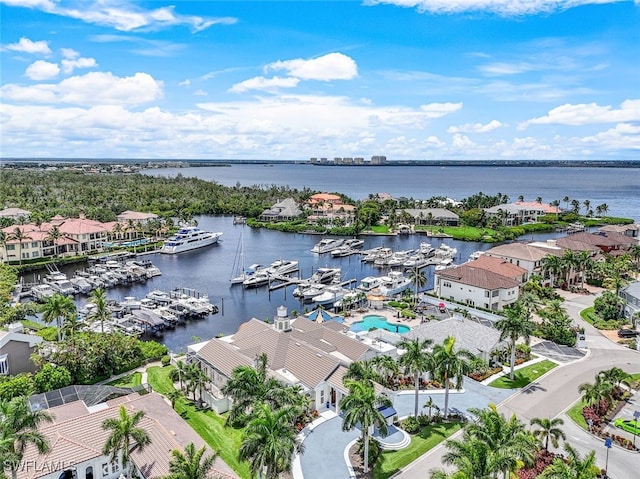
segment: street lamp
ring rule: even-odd
[[[605,478],[608,477],[608,460],[609,450],[612,446],[612,439],[610,438],[606,438],[604,442],[604,444],[607,449],[606,455],[605,470]]]

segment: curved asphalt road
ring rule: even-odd
[[[576,323],[585,327],[588,352],[584,359],[556,367],[529,387],[518,392],[500,404],[499,410],[507,415],[515,414],[527,424],[532,417],[552,417],[560,416],[579,399],[578,386],[586,382],[592,382],[598,371],[619,367],[630,373],[640,372],[640,353],[618,345],[608,339],[580,318],[579,311],[593,304],[594,295],[574,295],[568,294],[565,298],[564,307]],[[608,468],[609,476],[613,479],[636,479],[640,468],[640,454],[614,447],[609,452]],[[563,416],[565,420],[564,430],[567,435],[567,440],[582,453],[595,449],[599,466],[605,468],[606,450],[601,439],[592,436],[575,425],[570,419]],[[404,479],[424,479],[430,477],[429,470],[443,468],[441,459],[446,450],[441,444],[411,464],[396,477]]]

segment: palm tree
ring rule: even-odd
[[[139,426],[140,421],[145,417],[145,411],[136,411],[133,415],[129,415],[125,407],[122,404],[119,409],[119,417],[105,419],[102,423],[102,428],[110,433],[103,447],[102,454],[109,455],[111,463],[117,463],[119,456],[121,457],[123,468],[126,469],[128,479],[131,479],[131,472],[130,457],[133,450],[137,449],[141,451],[152,442],[147,431]]]
[[[206,446],[196,450],[194,443],[189,443],[185,448],[183,454],[178,448],[171,451],[172,458],[169,464],[169,469],[170,475],[164,479],[208,479],[215,462],[217,455],[215,451],[212,455],[205,456]]]
[[[30,445],[34,445],[40,454],[44,454],[49,451],[50,445],[45,435],[38,430],[41,425],[53,421],[53,417],[46,411],[43,410],[32,412],[26,397],[16,397],[9,401],[5,400],[0,400],[0,436],[1,440],[0,457],[5,468],[10,466],[12,479],[17,479],[18,469],[21,465],[25,450]]]
[[[74,300],[70,297],[62,295],[58,293],[55,293],[48,298],[41,308],[43,314],[42,318],[46,323],[50,323],[56,320],[56,325],[58,329],[58,341],[62,341],[62,320],[75,314],[76,308]]]
[[[580,384],[578,388],[579,392],[583,393],[583,399],[586,404],[589,405],[599,404],[601,400],[604,400],[611,404],[613,396],[614,385],[600,376],[596,376],[594,384],[588,383]]]
[[[377,369],[373,360],[368,361],[364,360],[356,361],[350,364],[344,376],[343,381],[348,380],[353,380],[363,382],[373,386],[373,383],[378,381],[381,379]]]
[[[532,321],[530,313],[521,303],[517,302],[503,309],[504,318],[496,321],[495,326],[500,332],[500,341],[510,340],[510,379],[514,380],[514,371],[516,356],[516,342],[522,336],[528,344],[530,336],[536,328],[536,324]]]
[[[349,390],[349,394],[340,400],[340,407],[344,414],[343,418],[342,431],[348,431],[358,427],[362,430],[362,440],[364,444],[364,473],[369,473],[368,459],[369,461],[369,431],[372,426],[376,426],[382,436],[386,435],[388,431],[386,422],[384,417],[379,409],[382,405],[386,407],[391,406],[391,402],[386,396],[382,395],[376,396],[374,388],[368,384],[348,379],[345,383]]]
[[[432,409],[436,409],[436,411],[440,411],[438,406],[433,400],[431,396],[430,395],[427,401],[423,406],[423,408],[427,408],[428,410],[428,415],[430,420],[431,420],[432,414]]]
[[[431,475],[431,479],[441,479],[445,478],[458,479],[494,479],[497,472],[503,469],[502,464],[497,461],[498,457],[494,454],[489,445],[478,439],[465,437],[465,440],[447,440],[446,445],[448,451],[442,458],[443,463],[456,466],[457,470],[453,475],[449,476],[443,471],[433,471]]]
[[[10,236],[11,239],[18,241],[19,245],[19,263],[21,266],[22,260],[22,245],[23,241],[27,240],[32,239],[28,234],[23,231],[20,227],[16,226]]]
[[[107,300],[106,291],[101,288],[94,289],[90,296],[90,303],[95,304],[95,309],[89,314],[88,319],[91,321],[100,321],[101,328],[101,332],[104,333],[104,322],[110,319],[112,313],[108,305]]]
[[[427,339],[423,340],[419,338],[415,338],[411,340],[405,339],[398,344],[397,348],[406,351],[400,357],[398,361],[399,365],[403,370],[405,374],[413,376],[415,393],[414,402],[414,417],[418,417],[418,404],[420,384],[420,375],[423,373],[433,369],[432,354],[426,349],[433,344],[433,340]]]
[[[552,254],[548,254],[541,260],[542,274],[550,274],[551,283],[551,287],[555,287],[556,282],[555,279],[562,273],[563,269],[562,261],[560,257]]]
[[[398,363],[395,360],[395,359],[388,355],[378,355],[371,359],[370,361],[375,371],[379,377],[385,385],[389,386],[393,378],[399,371]]]
[[[612,369],[600,371],[598,374],[604,381],[607,381],[614,385],[616,388],[620,388],[621,384],[629,385],[629,381],[632,379],[632,375],[626,372],[618,367],[613,367]]]
[[[7,244],[11,239],[11,235],[2,230],[0,230],[0,247],[5,250],[6,253],[6,248]],[[8,257],[8,253],[6,258],[7,264],[9,260]]]
[[[602,204],[596,207],[596,211],[599,211],[601,215],[607,213],[609,209],[607,204],[605,203]]]
[[[573,199],[572,201],[571,199],[572,212],[578,215],[580,207],[580,203],[577,199]]]
[[[569,444],[565,442],[564,448],[568,455],[567,459],[555,458],[553,462],[537,477],[540,479],[593,479],[599,476],[600,470],[596,465],[595,451],[590,451],[584,458]]]
[[[569,207],[570,198],[568,196],[564,196],[562,200],[565,204],[566,205],[565,210],[566,211],[568,211]]]
[[[65,236],[60,230],[58,225],[54,225],[48,232],[46,238],[52,242],[54,246],[54,257],[57,258],[59,254],[58,240]]]
[[[424,273],[419,269],[419,268],[415,267],[410,270],[409,277],[415,288],[414,291],[414,305],[416,304],[418,295],[418,290],[424,287],[427,283],[427,279]]]
[[[188,366],[187,372],[187,376],[189,383],[187,389],[191,390],[193,394],[193,401],[196,402],[196,393],[197,391],[201,402],[202,400],[202,389],[209,381],[209,377],[205,373],[199,366],[198,363],[193,363]]]
[[[547,452],[550,440],[554,448],[558,448],[559,439],[566,440],[566,435],[558,426],[564,425],[564,421],[560,418],[555,418],[551,419],[547,418],[532,418],[529,425],[540,427],[532,432],[533,436],[537,438],[542,442],[544,442],[544,448]]]
[[[182,390],[177,390],[174,388],[166,394],[167,400],[168,398],[171,403],[171,407],[175,410],[176,402],[183,397],[184,397],[184,394]]]
[[[180,391],[184,390],[183,389],[183,380],[186,379],[188,371],[188,364],[181,360],[177,360],[176,363],[176,367],[171,371],[169,376],[172,382],[179,382]]]
[[[255,407],[255,415],[248,423],[242,437],[242,441],[239,452],[239,459],[248,461],[253,475],[267,479],[276,479],[285,473],[290,473],[292,466],[292,460],[295,453],[300,454],[304,453],[304,446],[297,436],[293,421],[301,412],[299,408],[292,406],[286,406],[273,410],[268,404],[258,403]]]
[[[586,199],[583,202],[583,204],[585,208],[585,215],[588,215],[588,211],[589,213],[591,203],[590,200]]]
[[[455,337],[449,336],[440,344],[435,345],[433,349],[433,356],[434,370],[443,380],[445,387],[445,394],[444,417],[446,418],[448,414],[449,386],[449,380],[455,378],[456,382],[455,385],[456,389],[460,389],[463,381],[464,375],[471,371],[470,361],[474,358],[473,354],[464,349],[455,350]]]

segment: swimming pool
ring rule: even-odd
[[[385,317],[376,315],[370,315],[364,317],[362,321],[354,322],[351,326],[349,330],[355,332],[368,331],[373,328],[381,329],[385,329],[392,332],[403,333],[410,331],[410,327],[403,325],[396,325],[388,322]]]

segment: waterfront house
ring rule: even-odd
[[[343,219],[346,225],[351,222],[354,217],[356,208],[354,205],[344,204],[340,195],[325,193],[319,193],[311,196],[304,205],[309,211],[308,222],[315,222],[322,218],[332,221],[338,218]]]
[[[288,198],[275,204],[270,208],[262,212],[259,218],[260,221],[273,222],[290,221],[299,217],[303,213],[293,198]]]
[[[13,221],[17,221],[24,220],[29,218],[32,212],[19,208],[6,208],[1,210],[0,211],[0,218],[5,218],[9,219]]]
[[[28,372],[32,373],[36,371],[36,366],[31,360],[31,356],[36,350],[37,345],[43,341],[42,337],[23,333],[23,327],[21,323],[15,323],[7,325],[7,331],[0,331],[0,375],[5,376]]]
[[[528,280],[532,274],[540,272],[542,261],[548,254],[554,254],[561,255],[562,252],[560,248],[547,248],[537,247],[530,244],[515,242],[497,246],[489,249],[483,254],[487,256],[500,258],[517,266],[524,268],[527,272],[524,282]]]
[[[150,221],[158,219],[158,215],[153,213],[132,211],[131,210],[127,210],[115,216],[119,223],[127,224],[131,223],[136,224],[146,224]]]
[[[462,303],[474,307],[478,307],[494,311],[501,311],[504,307],[513,303],[518,299],[520,282],[510,277],[505,276],[486,269],[474,267],[472,262],[461,265],[436,271],[434,277],[434,292],[439,297]]]
[[[471,262],[466,263],[476,268],[484,269],[515,280],[521,284],[525,282],[528,275],[527,270],[502,258],[491,256],[481,255]]]
[[[411,217],[414,224],[417,225],[428,225],[451,226],[459,226],[460,221],[458,215],[444,208],[422,208],[420,209],[404,209],[403,211],[407,213]]]
[[[168,476],[172,449],[182,450],[188,444],[193,442],[198,450],[205,444],[198,434],[177,414],[162,396],[154,392],[142,395],[135,393],[107,400],[95,388],[103,386],[72,386],[59,390],[52,391],[38,398],[30,397],[30,403],[33,410],[47,409],[54,419],[52,423],[43,424],[38,430],[48,439],[50,451],[41,455],[33,445],[27,446],[21,465],[18,469],[18,479],[118,479],[127,474],[120,459],[113,463],[102,451],[110,432],[101,427],[105,419],[118,417],[120,405],[124,406],[129,416],[143,410],[145,415],[138,425],[150,435],[151,443],[141,451],[135,447],[130,457],[133,464],[133,477],[144,479],[160,479]],[[228,478],[237,477],[229,467],[218,457],[211,475]],[[101,398],[99,403],[93,402],[96,397]],[[80,393],[79,388],[89,394]]]
[[[545,203],[519,201],[514,203],[502,204],[484,209],[486,215],[490,217],[494,216],[498,217],[503,225],[508,226],[513,226],[536,221],[541,216],[549,214],[560,214],[560,207],[550,205]]]
[[[610,232],[618,233],[628,237],[637,239],[635,243],[640,242],[640,223],[632,223],[634,224],[620,225],[607,225],[599,228],[598,231],[603,232],[607,234]]]
[[[619,292],[619,295],[625,302],[623,309],[625,319],[631,321],[634,315],[640,324],[640,281],[635,281],[623,287]]]
[[[585,232],[575,233],[559,239],[557,241],[558,246],[564,247],[570,243],[578,241],[587,245],[599,248],[602,252],[615,255],[625,253],[632,246],[638,242],[633,238],[617,232],[608,232],[593,233]]]
[[[492,351],[503,349],[507,346],[505,342],[500,342],[500,331],[492,327],[485,325],[474,319],[465,318],[459,315],[454,317],[438,321],[430,321],[419,325],[411,329],[411,331],[402,334],[403,338],[411,340],[418,338],[422,340],[429,339],[433,340],[433,344],[442,344],[447,337],[452,336],[456,339],[455,344],[458,349],[465,349],[469,351],[477,357],[489,363]]]
[[[344,324],[332,321],[318,323],[305,317],[289,318],[285,306],[280,306],[272,325],[254,318],[242,324],[235,334],[189,346],[188,351],[189,361],[197,363],[211,381],[208,390],[203,393],[203,400],[219,413],[225,412],[230,406],[229,399],[224,396],[221,391],[238,365],[251,366],[259,355],[264,353],[268,357],[268,374],[289,385],[299,385],[308,397],[311,409],[323,410],[329,408],[336,408],[340,400],[347,392],[340,380],[336,383],[334,374],[340,366],[348,367],[354,361],[370,359],[381,351],[373,345],[346,334]]]

